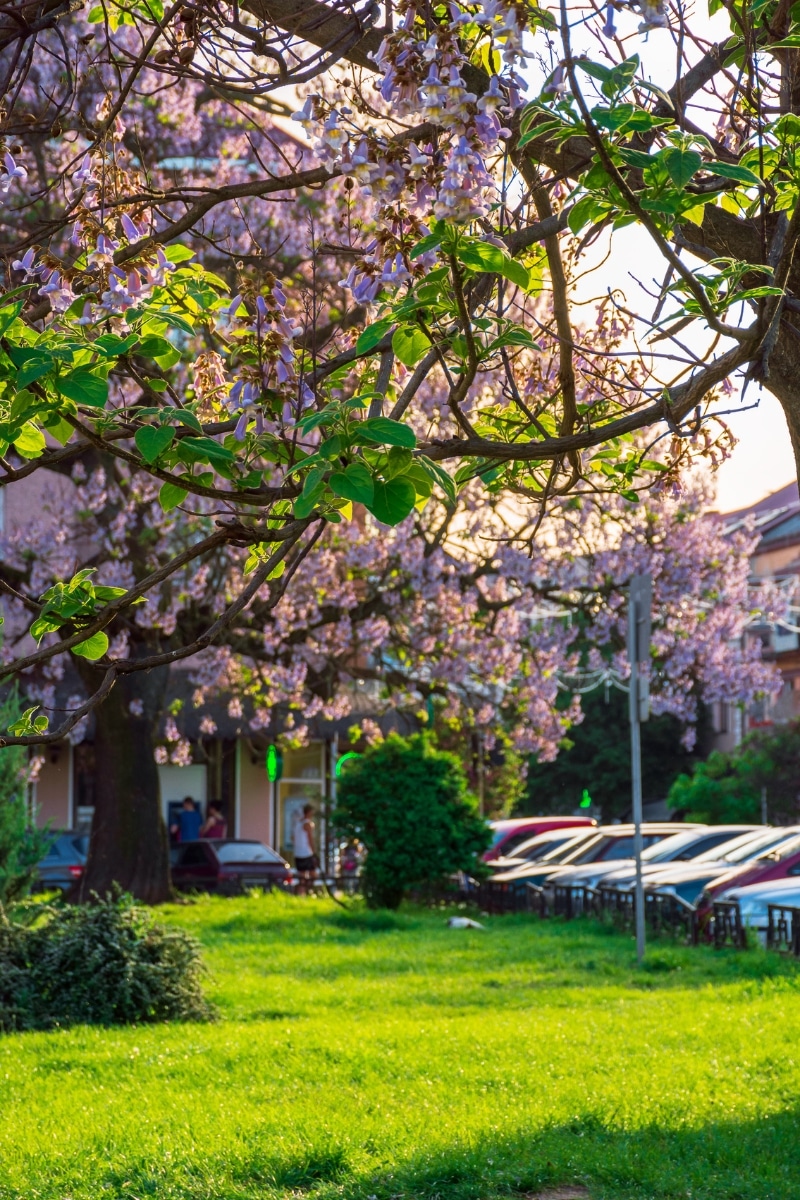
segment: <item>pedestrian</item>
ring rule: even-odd
[[[193,842],[199,838],[202,824],[202,816],[193,798],[187,795],[184,799],[175,824],[171,827],[170,831],[177,839],[179,843]]]
[[[227,823],[223,814],[221,803],[217,801],[209,801],[206,820],[201,829],[200,836],[205,839],[221,839],[226,837],[227,829]]]
[[[293,845],[295,864],[299,878],[299,894],[306,894],[315,877],[318,866],[318,861],[314,839],[315,827],[313,819],[314,811],[313,805],[309,804],[303,805],[302,814],[296,818],[293,831]]]
[[[356,882],[360,864],[362,848],[359,842],[355,839],[351,839],[344,847],[341,853],[341,867],[343,879],[344,889],[348,894],[354,894],[356,887]]]

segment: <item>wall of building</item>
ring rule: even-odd
[[[268,845],[274,845],[273,840],[272,786],[268,781],[262,756],[252,753],[247,743],[239,742],[239,749],[237,782],[238,804],[238,837],[243,838],[250,838],[263,842]]]
[[[72,747],[68,744],[55,747],[43,747],[44,761],[33,789],[32,797],[37,825],[42,827],[48,824],[57,829],[67,829],[72,827],[74,818],[71,811],[72,787],[71,771]]]

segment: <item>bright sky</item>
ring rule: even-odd
[[[731,457],[716,473],[717,505],[720,511],[731,511],[756,502],[796,478],[796,469],[785,419],[779,403],[772,395],[751,385],[743,403],[737,394],[730,398],[722,397],[717,409],[731,429],[738,443]],[[653,296],[664,273],[663,261],[643,231],[634,227],[616,234],[607,258],[608,245],[598,246],[596,255],[587,254],[585,264],[603,263],[596,272],[591,272],[577,289],[581,299],[595,298],[611,287],[624,293],[629,310],[646,316],[653,311]],[[617,24],[626,36],[626,52],[640,54],[643,74],[663,87],[670,87],[675,75],[675,49],[669,31],[654,31],[646,39],[637,34],[638,15],[624,11],[617,14]],[[723,11],[709,21],[703,0],[698,0],[691,22],[695,32],[712,40],[720,40],[727,32],[727,19]],[[583,35],[575,28],[576,48],[599,60],[598,46],[585,29]],[[587,92],[592,86],[587,79]]]

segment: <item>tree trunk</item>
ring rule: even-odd
[[[159,777],[153,749],[166,694],[170,668],[166,667],[119,678],[107,699],[95,711],[95,805],[88,860],[83,878],[72,890],[70,899],[87,900],[93,891],[103,896],[115,883],[141,901],[154,904],[168,900],[171,895],[167,831],[162,817]],[[79,668],[87,689],[97,687],[96,670],[82,663]]]

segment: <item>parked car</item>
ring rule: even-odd
[[[211,891],[223,894],[240,894],[249,888],[289,887],[293,881],[292,871],[288,863],[272,849],[256,841],[229,839],[191,841],[181,844],[171,849],[171,867],[173,884],[177,889]]]
[[[763,826],[728,825],[724,826],[695,826],[643,852],[642,871],[644,879],[664,870],[664,864],[694,861],[714,850],[721,854],[724,848],[747,833],[752,834],[763,832]],[[631,861],[606,874],[598,883],[599,889],[631,890],[635,885],[635,861]]]
[[[598,828],[592,831],[593,836],[583,839],[565,855],[554,858],[549,855],[537,863],[526,864],[511,871],[501,873],[493,877],[495,881],[522,885],[527,882],[543,886],[550,883],[560,882],[559,875],[571,867],[600,862],[617,862],[630,857],[633,851],[634,825],[613,825]],[[645,848],[675,833],[675,823],[649,823],[641,825]],[[553,855],[559,855],[558,849]]]
[[[500,872],[514,869],[527,863],[539,861],[547,855],[576,841],[576,837],[588,838],[595,832],[591,827],[582,830],[577,836],[574,828],[557,829],[538,834],[521,843],[510,856],[502,856],[493,860],[488,864],[492,871]]]
[[[66,893],[83,874],[88,853],[89,835],[75,831],[53,832],[53,838],[45,855],[37,866],[33,889],[40,891],[59,890]]]
[[[490,862],[501,856],[507,856],[523,842],[540,833],[555,829],[578,827],[594,827],[597,823],[593,818],[577,816],[548,817],[540,816],[500,820],[489,822],[493,835],[491,846],[483,855],[485,861]]]
[[[647,878],[645,886],[648,891],[674,896],[690,904],[695,904],[702,892],[711,881],[728,872],[734,867],[754,860],[770,850],[800,834],[800,825],[786,828],[770,828],[754,834],[746,834],[740,839],[734,840],[722,853],[713,850],[701,856],[692,863],[681,865],[673,864]]]
[[[766,883],[755,883],[729,889],[722,899],[738,902],[743,924],[756,930],[764,939],[768,925],[770,904],[791,907],[800,907],[800,878],[788,877]]]
[[[796,836],[761,854],[755,859],[741,865],[711,880],[704,889],[698,901],[698,914],[701,920],[710,915],[713,904],[717,899],[728,899],[728,893],[731,888],[738,889],[751,884],[767,884],[788,878],[800,876],[800,836]]]

